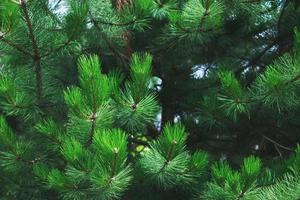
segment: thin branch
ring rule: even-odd
[[[27,51],[20,46],[5,38],[1,36],[0,37],[0,41],[1,41],[9,46],[10,46],[20,52],[24,54],[25,55],[27,55],[31,57],[33,56]]]
[[[105,34],[104,32],[103,34],[100,26],[97,20],[95,20],[91,14],[92,13],[89,13],[91,18],[91,20],[96,29],[102,34],[103,38],[107,44],[110,50],[118,57],[119,57],[120,60],[125,63],[124,61],[124,57],[128,62],[129,58],[128,57],[121,53],[113,46]]]
[[[273,42],[268,45],[259,53],[252,59],[251,60],[247,65],[242,67],[235,70],[234,71],[235,75],[238,75],[246,69],[251,67],[252,69],[258,63],[267,52],[279,42],[282,37],[275,39]],[[218,79],[209,84],[202,87],[199,89],[210,89],[208,88],[216,87],[220,85],[220,80]]]
[[[274,40],[272,43],[271,43],[267,45],[264,49],[255,56],[245,67],[239,68],[233,73],[238,74],[239,74],[250,67],[252,68],[252,67],[256,65],[267,52],[279,42],[279,39]]]
[[[278,145],[274,144],[274,146],[280,157],[282,157],[282,154],[278,147]]]
[[[93,19],[89,22],[92,23],[94,23],[96,21],[98,23],[106,25],[117,26],[127,26],[132,24],[136,22],[137,20],[138,19],[134,18],[132,20],[125,22],[117,23],[119,22],[110,22],[97,19]]]
[[[0,31],[0,41],[1,41],[9,46],[10,46],[20,52],[31,57],[33,56],[27,51],[17,44],[16,44],[9,40],[4,37],[10,32],[8,31],[4,33],[1,33]]]
[[[294,152],[294,150],[293,149],[280,144],[272,139],[264,135],[263,134],[263,138],[264,138],[270,142],[278,146],[279,147],[281,147],[283,149]]]
[[[63,0],[58,0],[54,6],[53,5],[52,9],[56,9],[62,1]]]
[[[202,18],[201,16],[200,25],[198,26],[202,27],[206,20],[209,15],[209,5],[207,2],[205,5],[205,13],[204,11]]]
[[[64,43],[60,44],[57,48],[51,50],[45,54],[40,56],[42,57],[41,58],[47,57],[50,56],[50,55],[58,52],[67,46],[72,42],[72,39],[70,39],[66,40]]]
[[[29,38],[30,38],[33,50],[33,54],[32,58],[34,62],[35,66],[36,86],[36,95],[38,105],[42,100],[43,94],[43,84],[41,70],[41,58],[37,42],[37,40],[34,34],[33,27],[29,14],[26,2],[25,0],[20,0],[21,8],[23,12],[25,21],[28,29],[29,34]]]
[[[96,113],[93,113],[90,119],[91,119],[92,123],[91,125],[91,129],[89,134],[88,139],[85,145],[86,148],[90,146],[92,143],[93,138],[95,133],[96,127]]]
[[[262,1],[260,0],[249,0],[247,1],[243,1],[240,3],[246,3],[244,4],[251,3],[260,3]]]

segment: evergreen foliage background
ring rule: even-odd
[[[79,199],[111,200],[115,199],[134,200],[196,199],[201,200],[296,200],[300,198],[300,139],[299,131],[300,85],[300,2],[296,0],[0,0],[0,199],[6,200]]]

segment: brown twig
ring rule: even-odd
[[[294,150],[290,148],[280,144],[272,139],[264,135],[263,134],[263,138],[267,140],[272,143],[278,147],[282,147],[281,148],[289,151],[294,152]]]

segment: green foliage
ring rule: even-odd
[[[111,91],[111,86],[109,83],[109,78],[105,75],[101,74],[100,68],[101,66],[98,57],[94,55],[89,58],[84,56],[80,58],[78,62],[79,68],[79,75],[80,85],[87,99],[89,108],[94,111],[98,109],[101,105],[103,102],[107,101],[110,95]]]
[[[82,135],[90,131],[90,134],[93,135],[96,130],[105,128],[110,126],[113,122],[112,116],[114,110],[111,109],[110,100],[111,93],[114,85],[109,83],[109,79],[107,75],[101,74],[100,67],[100,62],[96,56],[87,57],[83,56],[79,58],[79,74],[80,88],[78,87],[69,88],[64,94],[66,103],[70,108],[70,116],[68,130],[71,134],[77,133],[76,137],[82,140],[87,140],[88,135]]]
[[[53,188],[63,192],[66,199],[80,198],[91,198],[91,197],[99,199],[112,199],[120,197],[120,196],[128,186],[132,178],[131,173],[132,169],[128,166],[125,165],[127,154],[126,149],[127,145],[125,133],[124,133],[119,130],[113,130],[113,131],[97,133],[94,138],[93,145],[96,151],[92,156],[92,152],[85,150],[83,146],[77,140],[73,138],[66,140],[62,146],[61,152],[69,164],[66,169],[65,174],[56,169],[51,170],[46,177],[47,169],[42,166],[35,167],[35,172],[41,177],[45,177],[48,185]]]
[[[149,177],[151,183],[166,189],[181,186],[185,187],[189,187],[196,183],[198,178],[199,178],[203,175],[203,171],[206,167],[208,163],[206,154],[201,152],[197,152],[192,155],[185,149],[186,141],[187,136],[184,129],[182,125],[178,124],[171,125],[169,123],[164,129],[161,137],[150,145],[150,149],[146,150],[143,156],[140,161],[140,166],[144,174]]]
[[[207,1],[195,0],[190,0],[184,4],[183,8],[179,11],[175,9],[170,12],[170,24],[167,30],[167,36],[166,40],[173,41],[174,39],[183,44],[186,43],[191,44],[195,43],[200,44],[207,40],[210,40],[214,33],[218,33],[220,28],[222,24],[222,5],[219,1],[211,0]]]
[[[300,33],[298,29],[296,27],[294,31],[295,33],[295,43],[294,41],[295,45],[295,52],[298,53],[299,56],[300,48]]]
[[[70,11],[66,17],[65,18],[65,25],[66,33],[70,40],[73,39],[78,39],[82,35],[86,28],[87,21],[88,7],[87,3],[83,1],[69,0]]]
[[[58,125],[54,120],[50,118],[42,121],[36,124],[35,129],[36,129],[38,133],[42,134],[42,135],[47,137],[51,140],[56,143],[58,143],[62,142],[63,138],[64,131],[62,127],[58,126]]]
[[[113,115],[119,107],[118,101],[114,101],[115,97],[122,98],[126,97],[122,90],[118,89],[120,82],[121,76],[114,73],[107,75],[102,73],[100,62],[97,56],[81,56],[78,61],[79,86],[69,87],[64,93],[65,102],[69,109],[69,118],[67,123],[62,126],[52,118],[42,120],[35,124],[35,129],[38,133],[39,138],[49,142],[42,142],[45,146],[35,147],[40,151],[48,155],[32,158],[30,154],[34,151],[29,142],[17,138],[2,116],[0,123],[2,132],[1,137],[1,167],[10,173],[21,169],[28,164],[33,172],[42,183],[59,192],[63,199],[80,199],[84,198],[111,199],[120,198],[132,181],[132,168],[127,162],[128,154],[127,149],[128,145],[126,133],[119,129],[113,129],[114,120],[118,120],[118,116]],[[140,92],[135,94],[137,99],[141,95],[146,95],[146,99],[139,99],[137,113],[134,117],[122,111],[127,120],[134,121],[137,115],[139,121],[135,128],[146,126],[154,117],[157,109],[156,100],[149,91],[151,57],[148,55],[139,57],[137,54],[133,59],[132,76],[125,84],[126,90],[134,90],[139,86]],[[4,101],[16,106],[17,92],[14,82],[8,77],[3,76],[1,80],[1,93]],[[48,163],[41,162],[49,156]],[[52,157],[59,160],[52,163]]]
[[[211,169],[212,181],[208,183],[206,189],[203,194],[198,198],[203,199],[226,199],[230,200],[245,199],[250,200],[275,199],[279,200],[288,199],[295,200],[299,198],[299,173],[296,169],[298,164],[297,158],[299,155],[299,151],[296,149],[296,153],[290,158],[295,165],[290,165],[296,167],[296,168],[292,167],[290,171],[286,173],[280,178],[279,178],[269,185],[265,186],[258,185],[257,182],[261,179],[259,175],[261,172],[261,160],[253,156],[244,159],[243,165],[241,168],[240,172],[231,169],[227,162],[222,161],[213,165]]]
[[[299,199],[300,195],[299,190],[300,186],[299,179],[299,174],[294,174],[288,173],[283,176],[278,182],[273,185],[261,188],[259,191],[259,193],[255,198],[255,199],[262,200],[262,199],[267,200],[282,200],[287,199],[294,200]]]
[[[277,109],[279,113],[282,109],[283,110],[291,109],[300,103],[296,100],[298,95],[296,91],[297,86],[299,82],[299,59],[286,55],[281,58],[268,68],[264,74],[257,78],[256,82],[254,86],[255,98],[260,100],[267,106],[278,108]],[[289,66],[288,68],[285,66]]]
[[[201,124],[202,124],[209,127],[209,128],[216,127],[222,127],[222,118],[223,116],[219,114],[222,113],[222,110],[218,96],[216,93],[213,93],[209,95],[204,97],[201,103],[201,107],[199,109],[199,116],[201,116],[201,118],[199,118]]]
[[[151,69],[152,59],[151,55],[147,54],[141,55],[134,54],[132,55],[131,66],[131,81],[126,84],[127,88],[131,91],[134,99],[138,101],[139,100],[139,96],[143,96],[147,94],[147,88],[149,84],[151,76]]]
[[[18,23],[19,19],[19,11],[17,3],[7,0],[3,0],[0,4],[0,21],[1,19],[0,29],[4,34],[11,31]]]
[[[152,10],[152,14],[154,18],[160,19],[164,19],[169,17],[173,10],[174,12],[178,6],[178,2],[174,0],[169,0],[165,1],[162,1],[164,2],[158,1],[153,1]]]
[[[141,1],[143,0],[138,0],[131,3],[133,4],[130,5],[126,5],[120,13],[119,18],[119,24],[115,24],[115,25],[119,25],[125,27],[130,28],[139,32],[141,32],[149,28],[150,18],[150,14],[151,10],[152,2],[151,0],[147,0]]]
[[[157,113],[158,107],[157,103],[154,96],[152,94],[148,94],[143,98],[138,101],[134,100],[132,95],[130,94],[132,93],[127,90],[125,90],[125,94],[124,92],[121,97],[118,97],[117,102],[118,103],[117,108],[117,116],[118,118],[117,123],[121,126],[125,128],[129,131],[134,131],[141,130],[145,129],[145,122],[149,122],[149,121],[153,122],[155,118],[155,114]]]
[[[4,117],[2,115],[0,118],[0,123],[1,133],[0,137],[1,143],[0,150],[0,166],[7,172],[15,172],[22,169],[24,166],[24,162],[29,162],[31,161],[27,160],[29,155],[28,152],[30,151],[31,145],[31,144],[20,139],[16,137],[16,136],[8,125]]]
[[[8,115],[16,116],[19,115],[26,119],[30,118],[32,113],[30,110],[34,109],[33,100],[21,90],[17,86],[16,81],[7,73],[5,73],[1,75],[0,80],[0,86],[1,102],[3,111]]]
[[[1,144],[3,144],[7,146],[11,149],[12,149],[18,145],[16,145],[17,139],[16,137],[8,125],[4,117],[2,115],[0,118],[1,135]]]
[[[257,158],[252,156],[245,159],[240,171],[232,170],[228,163],[224,161],[214,164],[211,169],[212,181],[207,184],[207,188],[204,194],[199,199],[220,199],[220,197],[224,197],[226,199],[252,199],[254,194],[252,189],[255,187],[255,183],[257,179],[260,172],[261,165],[261,161]]]
[[[103,164],[102,162],[103,167],[109,168],[114,173],[119,172],[123,167],[127,158],[127,139],[125,133],[120,130],[114,130],[110,131],[105,131],[101,133],[96,133],[93,141],[94,147],[101,156]]]
[[[131,69],[130,80],[125,83],[125,89],[121,93],[114,98],[117,104],[117,115],[118,119],[117,123],[129,131],[134,131],[143,130],[145,122],[153,122],[155,118],[158,111],[158,104],[155,98],[154,93],[150,91],[149,86],[151,78],[151,71],[152,57],[148,54],[139,55],[137,54],[133,54],[131,62]]]
[[[125,190],[129,185],[131,181],[132,178],[131,173],[131,168],[127,167],[121,171],[111,179],[109,172],[98,169],[100,171],[96,171],[92,176],[92,181],[95,186],[100,189],[98,196],[99,195],[100,195],[100,199],[120,199]]]
[[[143,200],[188,199],[219,200],[299,199],[300,146],[293,151],[299,139],[299,94],[300,66],[299,51],[300,3],[296,1],[184,0],[0,0],[0,199],[6,200],[29,199],[74,199],[113,200],[118,199]]]
[[[246,97],[240,84],[238,81],[231,72],[223,72],[225,73],[220,73],[219,77],[220,76],[222,88],[224,92],[224,94],[219,96],[219,100],[223,101],[222,102],[222,107],[226,108],[225,109],[226,115],[231,117],[236,121],[239,115],[242,114],[248,114],[247,102],[246,104],[245,101],[247,101],[247,97]]]
[[[282,177],[278,178],[273,184],[261,187],[256,189],[256,194],[255,199],[260,199],[258,200],[265,199],[267,200],[272,199],[278,200],[289,199],[294,200],[299,199],[300,195],[299,190],[300,185],[299,180],[299,160],[300,156],[299,145],[298,145],[294,154],[288,159],[291,163],[289,171],[285,173]]]
[[[179,154],[185,149],[185,145],[187,137],[187,135],[184,128],[181,124],[176,124],[173,126],[170,124],[168,124],[164,127],[162,135],[158,141],[156,142],[155,146],[157,146],[166,159],[170,160],[175,156]],[[171,149],[169,148],[172,147]]]
[[[72,163],[76,161],[81,162],[81,158],[83,158],[85,153],[83,148],[81,144],[76,139],[71,138],[71,139],[66,140],[63,145],[61,149],[61,151],[63,155],[67,161]]]
[[[245,159],[241,170],[241,176],[243,181],[244,189],[250,189],[253,185],[251,184],[255,183],[255,181],[259,174],[261,170],[261,163],[260,159],[256,158],[253,156],[252,156]]]

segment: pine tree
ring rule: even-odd
[[[5,200],[24,199],[89,199],[110,200],[114,199],[143,200],[186,199],[221,200],[296,200],[300,198],[300,174],[299,119],[300,96],[299,92],[300,76],[300,3],[296,0],[275,1],[271,0],[246,1],[234,0],[1,0],[0,8],[0,198]]]

